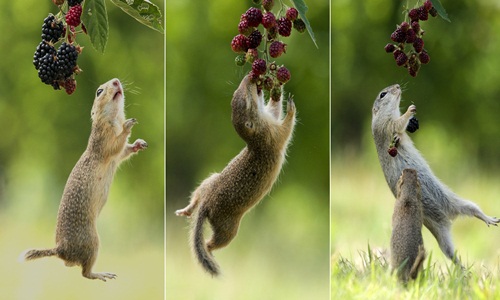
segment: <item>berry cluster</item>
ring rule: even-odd
[[[304,21],[300,19],[297,9],[294,8],[280,9],[280,12],[285,11],[284,15],[276,15],[271,11],[274,6],[274,0],[262,0],[262,9],[251,7],[241,16],[238,26],[239,34],[234,37],[231,42],[231,47],[234,52],[241,54],[236,57],[235,62],[238,66],[243,66],[247,63],[251,64],[251,69],[250,74],[252,81],[256,83],[258,90],[264,89],[269,92],[273,100],[278,101],[281,96],[281,86],[291,79],[290,71],[284,66],[277,66],[275,62],[270,60],[279,57],[286,52],[287,45],[279,39],[282,37],[286,37],[290,36],[293,28],[300,32],[304,32],[306,28]],[[257,50],[264,41],[263,50]],[[260,24],[263,28],[263,31],[259,30]]]
[[[75,41],[76,34],[87,31],[81,22],[82,6],[83,0],[67,0],[68,6],[67,13],[62,11],[62,6],[65,0],[52,0],[61,10],[57,15],[49,14],[44,20],[42,27],[42,40],[38,45],[34,54],[33,61],[35,68],[38,72],[38,76],[43,83],[50,85],[57,90],[63,88],[68,94],[72,94],[76,89],[76,82],[75,75],[81,72],[77,64],[78,57],[82,49]],[[76,27],[81,25],[82,31],[76,31]],[[58,43],[59,47],[56,50]]]
[[[419,123],[417,118],[413,116],[412,119],[411,117],[407,126],[406,131],[411,132],[409,133],[414,133],[415,131],[419,129]]]
[[[423,36],[425,32],[421,27],[419,22],[428,20],[429,14],[434,17],[438,15],[430,0],[426,0],[422,6],[409,10],[407,15],[410,22],[404,21],[398,25],[395,31],[391,35],[391,40],[397,44],[389,43],[385,46],[385,51],[388,53],[392,53],[397,65],[407,68],[408,72],[412,77],[416,77],[419,70],[422,64],[427,64],[430,60],[430,56],[424,48],[424,43]],[[405,52],[406,43],[411,45],[410,50]]]

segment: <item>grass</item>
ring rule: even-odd
[[[403,287],[391,273],[388,266],[390,238],[392,228],[391,219],[395,200],[386,183],[378,161],[371,137],[367,135],[364,140],[363,152],[336,149],[332,157],[331,194],[331,289],[332,299],[500,299],[500,242],[500,228],[493,226],[488,227],[477,218],[461,217],[454,220],[452,227],[452,237],[457,253],[467,268],[465,273],[455,268],[441,251],[435,239],[425,227],[422,231],[425,248],[429,254],[424,266],[424,270],[418,280]],[[430,136],[431,141],[438,140],[433,146],[422,149],[422,153],[438,177],[459,195],[478,204],[487,215],[494,216],[500,215],[500,209],[498,205],[500,172],[491,171],[487,172],[474,165],[474,160],[457,160],[466,156],[452,149],[455,159],[450,161],[448,148],[443,145],[450,142],[445,135],[434,139]],[[368,243],[371,248],[366,251]]]
[[[424,267],[415,281],[411,281],[405,286],[398,281],[395,273],[391,272],[387,256],[383,253],[373,250],[368,246],[368,251],[360,251],[358,259],[351,259],[344,257],[337,253],[332,256],[332,270],[331,287],[332,299],[500,299],[500,291],[497,286],[500,282],[498,264],[493,270],[485,266],[468,266],[463,270],[450,262],[446,263],[435,261],[430,253],[425,262]]]

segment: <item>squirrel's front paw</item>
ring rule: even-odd
[[[146,149],[148,146],[148,145],[145,141],[141,139],[137,139],[132,146],[132,151],[134,152],[138,152],[138,151]]]
[[[291,112],[295,112],[296,109],[294,101],[293,102],[293,97],[290,96],[288,99],[287,104],[287,113]]]
[[[407,110],[407,113],[411,113],[409,114],[414,115],[416,112],[416,106],[413,104],[409,106]]]
[[[138,123],[138,121],[134,118],[130,118],[132,119],[127,119],[123,125],[123,126],[125,130],[130,130],[134,125]]]

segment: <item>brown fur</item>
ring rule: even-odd
[[[132,127],[138,122],[134,119],[125,120],[123,90],[119,79],[112,79],[98,88],[91,113],[92,121],[92,128],[87,148],[74,167],[66,183],[59,208],[56,231],[56,248],[46,250],[30,250],[25,255],[25,259],[29,260],[47,256],[57,256],[63,260],[67,266],[82,265],[82,276],[91,279],[100,279],[104,281],[108,278],[113,279],[117,275],[110,273],[93,273],[92,268],[97,258],[99,245],[99,239],[96,226],[96,220],[107,200],[108,192],[116,170],[120,163],[135,153],[147,147],[147,143],[139,138],[132,144],[127,143]]]
[[[425,258],[425,250],[423,245],[422,230],[422,223],[423,215],[421,199],[421,190],[416,171],[412,169],[404,169],[397,185],[397,197],[392,218],[392,225],[393,227],[391,239],[391,267],[398,270],[398,276],[403,282],[407,282],[409,278],[414,279],[416,278]]]
[[[219,275],[219,268],[211,253],[214,250],[228,245],[237,233],[240,221],[245,212],[255,205],[269,192],[278,176],[285,158],[287,146],[291,138],[295,122],[295,106],[292,99],[288,100],[286,116],[282,119],[282,98],[278,101],[269,100],[266,106],[263,97],[262,92],[258,93],[255,84],[246,76],[234,94],[232,101],[232,121],[234,128],[247,145],[221,172],[210,175],[192,194],[190,204],[185,208],[175,212],[180,216],[193,216],[193,228],[191,234],[193,252],[206,271],[213,275]],[[205,244],[202,233],[205,219],[210,223],[213,233],[211,239]]]

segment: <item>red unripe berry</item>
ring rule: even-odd
[[[262,18],[262,23],[264,27],[264,28],[268,29],[276,25],[276,23],[277,25],[275,16],[272,12],[268,12],[264,14]]]
[[[261,10],[257,8],[252,7],[248,9],[244,15],[250,27],[256,27],[261,23],[262,19],[262,14]]]
[[[406,43],[412,43],[416,41],[417,37],[416,33],[415,32],[412,28],[411,28],[407,30],[406,35]]]
[[[253,29],[253,28],[248,25],[248,21],[245,19],[244,19],[240,21],[238,25],[238,29],[239,33],[244,34],[242,35],[247,35],[251,33]]]
[[[256,59],[252,64],[252,72],[256,75],[261,75],[265,73],[267,69],[266,62],[265,60],[261,59]]]
[[[430,62],[430,56],[428,54],[424,49],[419,55],[419,59],[422,64],[426,64]]]
[[[273,8],[274,4],[274,0],[263,0],[262,3],[263,8],[267,11],[269,11]]]
[[[237,53],[242,52],[246,52],[248,48],[248,38],[242,34],[238,34],[238,35],[234,37],[231,43],[231,47],[233,51]]]
[[[298,17],[298,13],[297,9],[293,8],[289,8],[286,12],[286,18],[293,22]]]
[[[422,52],[422,51],[424,47],[424,42],[422,38],[417,38],[413,44],[413,45],[415,52],[419,53]]]
[[[384,48],[387,53],[392,53],[396,48],[396,46],[394,44],[390,43],[388,43]]]
[[[290,71],[285,67],[281,67],[277,70],[276,77],[281,83],[285,83],[290,80],[291,76]]]
[[[286,53],[286,44],[283,43],[279,41],[273,41],[270,46],[269,49],[269,53],[272,58],[276,58],[282,55],[282,53]]]
[[[68,10],[68,11],[65,18],[66,20],[67,25],[73,26],[77,27],[76,26],[80,25],[81,20],[80,19],[82,12],[82,8],[80,4],[77,5],[73,6]]]
[[[288,19],[286,17],[282,17],[277,20],[278,28],[278,32],[281,36],[286,37],[290,36],[292,27],[292,22]]]
[[[411,21],[414,21],[419,19],[419,13],[417,9],[415,8],[414,8],[409,11],[408,15]]]
[[[429,20],[428,19],[428,11],[422,6],[417,9],[418,11],[418,18],[423,21]]]
[[[430,11],[431,10],[433,6],[431,1],[430,0],[426,0],[423,5],[424,8],[428,11]]]

